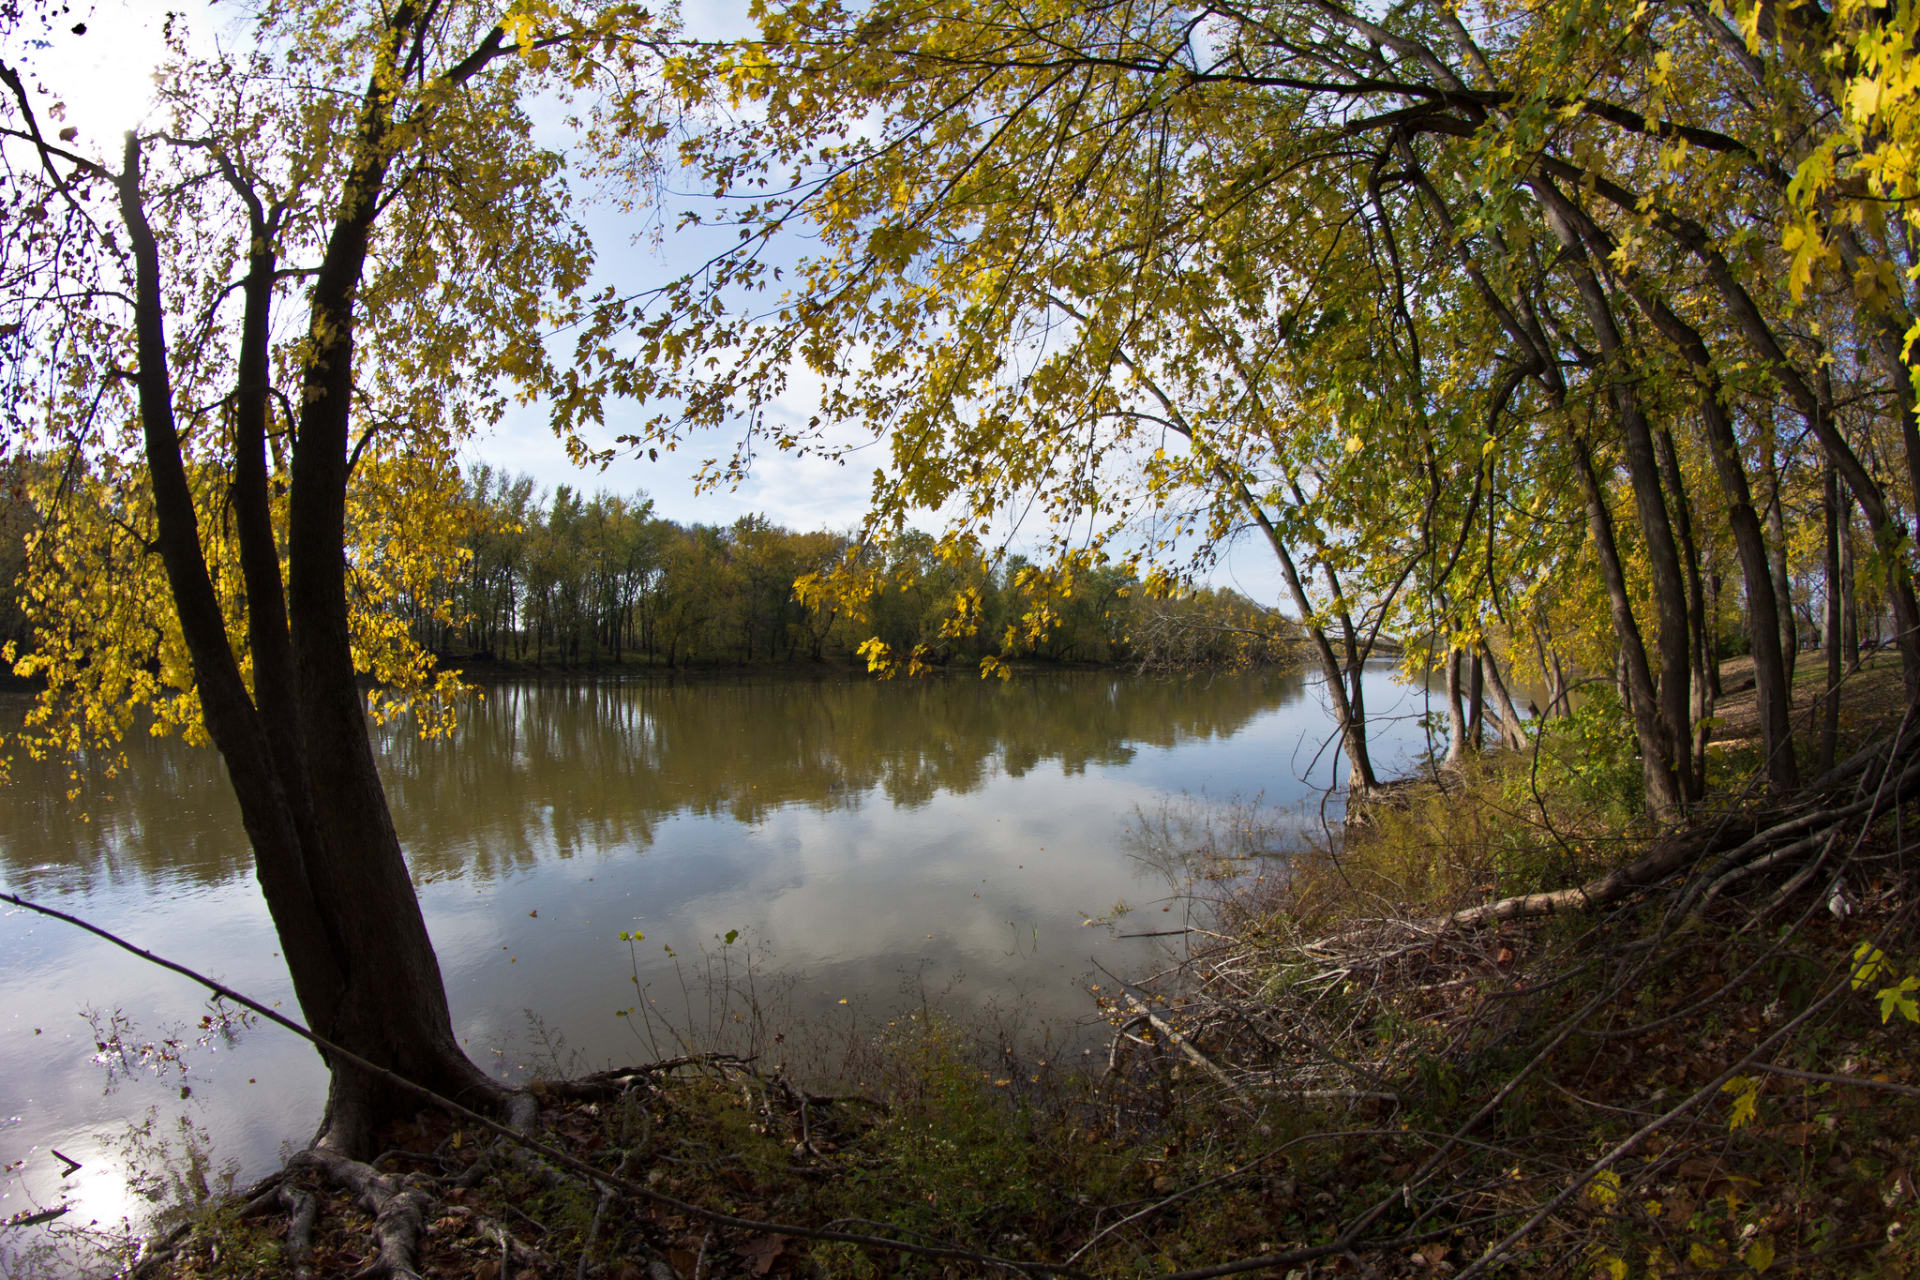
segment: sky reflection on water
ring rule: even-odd
[[[1071,672],[1002,682],[741,679],[680,682],[528,682],[497,686],[468,709],[454,741],[429,744],[396,732],[382,742],[382,769],[448,987],[458,1034],[478,1061],[509,1077],[546,1064],[553,1051],[528,1014],[566,1042],[563,1064],[589,1069],[652,1056],[635,1023],[636,982],[680,1023],[700,1019],[705,995],[680,983],[705,952],[756,965],[768,999],[816,1021],[878,1018],[921,989],[962,1010],[994,1006],[1067,1027],[1091,1012],[1084,985],[1096,962],[1122,973],[1146,962],[1149,946],[1082,923],[1127,900],[1139,931],[1160,926],[1163,886],[1131,855],[1128,833],[1169,803],[1253,801],[1312,825],[1333,760],[1317,753],[1329,727],[1314,681],[1297,674],[1261,673],[1176,679]],[[83,1010],[123,1010],[146,1037],[197,1023],[206,1009],[198,989],[56,923],[16,912],[0,917],[8,981],[0,987],[0,1163],[25,1161],[0,1198],[0,1216],[70,1198],[83,1215],[109,1221],[141,1210],[105,1141],[153,1109],[165,1129],[185,1114],[247,1178],[271,1166],[283,1142],[305,1140],[317,1120],[325,1080],[318,1057],[288,1033],[267,1026],[187,1055],[186,1098],[177,1072],[140,1071],[110,1087]],[[9,890],[75,913],[268,1002],[293,1003],[232,801],[214,754],[163,741],[138,743],[132,771],[67,805],[64,771],[24,765],[0,798],[0,874]],[[1407,714],[1419,705],[1383,668],[1368,675],[1381,771],[1402,769],[1422,742]],[[53,1146],[84,1165],[63,1182]]]

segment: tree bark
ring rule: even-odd
[[[1720,641],[1720,597],[1722,578],[1717,569],[1710,568],[1707,575],[1709,622],[1707,630],[1707,666],[1710,696],[1715,700],[1724,695],[1720,675],[1719,645]]]
[[[1365,724],[1343,680],[1343,671],[1323,628],[1312,622],[1313,609],[1291,554],[1271,521],[1241,485],[1242,506],[1250,512],[1266,537],[1281,566],[1283,575],[1321,665],[1328,696],[1334,707],[1337,728],[1349,763],[1349,792],[1361,796],[1378,788],[1367,748]]]
[[[1463,704],[1461,661],[1462,650],[1450,646],[1444,664],[1445,691],[1448,711],[1449,737],[1445,759],[1448,764],[1458,764],[1464,757],[1468,748],[1468,736]]]
[[[1688,598],[1692,739],[1691,767],[1695,794],[1704,793],[1706,782],[1706,750],[1711,734],[1710,717],[1713,705],[1707,672],[1707,621],[1700,558],[1694,537],[1691,506],[1671,432],[1663,426],[1655,437],[1663,483],[1674,516],[1685,564]]]
[[[1767,540],[1781,656],[1785,679],[1790,688],[1793,680],[1799,646],[1797,628],[1794,617],[1787,561],[1788,549],[1784,521],[1784,504],[1783,479],[1779,463],[1776,431],[1769,429],[1765,434],[1766,466],[1771,493],[1766,512]]]
[[[1780,579],[1772,574],[1773,566],[1755,514],[1740,447],[1727,413],[1720,376],[1701,335],[1635,270],[1627,273],[1636,303],[1665,339],[1677,349],[1693,371],[1695,400],[1717,476],[1720,480],[1742,567],[1752,625],[1756,692],[1770,784],[1783,793],[1799,784],[1791,738],[1791,658],[1784,656],[1784,641],[1791,640],[1793,621]],[[1583,235],[1602,254],[1612,254],[1613,239],[1572,200],[1563,200],[1564,217],[1577,222]],[[1668,489],[1684,503],[1684,489],[1669,438],[1662,465],[1669,475]],[[1696,733],[1690,747],[1696,776],[1695,795],[1704,784],[1705,737]],[[1693,705],[1701,705],[1708,690],[1700,690]],[[1704,628],[1696,625],[1696,639],[1705,642]],[[1778,511],[1778,483],[1775,471],[1775,515]],[[1697,592],[1692,597],[1696,614],[1701,600]],[[1701,665],[1708,660],[1702,642]],[[1712,692],[1717,695],[1717,672]]]
[[[1655,707],[1654,685],[1641,633],[1634,617],[1608,509],[1586,443],[1567,416],[1567,389],[1554,348],[1524,295],[1512,307],[1490,283],[1438,190],[1427,180],[1406,136],[1396,142],[1414,185],[1444,231],[1470,283],[1517,345],[1530,354],[1530,374],[1542,387],[1561,428],[1588,515],[1588,525],[1602,569],[1623,670],[1623,688],[1634,719],[1649,807],[1657,816],[1669,816],[1684,807],[1684,792],[1674,772],[1674,745]],[[1683,598],[1677,635],[1686,635]],[[1686,709],[1685,690],[1679,691],[1682,717]],[[1680,668],[1684,680],[1685,658],[1683,639]],[[1585,260],[1584,249],[1577,246],[1580,262]]]
[[[1823,649],[1826,660],[1827,690],[1822,707],[1818,771],[1823,775],[1833,767],[1837,748],[1839,689],[1843,676],[1841,643],[1842,610],[1839,586],[1841,572],[1838,474],[1829,459],[1823,466],[1823,506],[1825,545],[1825,630]]]
[[[262,888],[302,1010],[315,1033],[391,1071],[468,1104],[496,1104],[506,1093],[467,1058],[454,1040],[441,977],[377,774],[351,654],[347,604],[345,518],[355,299],[385,173],[387,92],[376,72],[361,103],[357,154],[310,297],[311,315],[289,492],[288,582],[283,598],[273,530],[265,445],[269,399],[268,348],[275,220],[237,181],[256,230],[244,284],[232,492],[253,669],[251,692],[230,643],[202,544],[173,405],[159,246],[143,207],[140,142],[129,133],[117,192],[135,266],[136,388],[159,533],[158,547],[191,661],[208,731],[228,768]],[[366,1156],[380,1126],[418,1109],[415,1096],[343,1061],[331,1061],[332,1083],[320,1139],[339,1151]]]
[[[1501,721],[1500,738],[1503,747],[1514,750],[1525,749],[1527,742],[1521,719],[1503,679],[1491,649],[1483,639],[1478,657],[1483,661],[1487,686],[1491,692]]]
[[[1840,642],[1847,671],[1857,670],[1860,661],[1859,616],[1857,600],[1851,512],[1851,494],[1843,483],[1839,483],[1838,513],[1840,566],[1839,588],[1841,607],[1841,625]]]
[[[1485,674],[1480,653],[1476,649],[1470,656],[1467,684],[1467,720],[1465,737],[1468,751],[1475,753],[1481,752],[1483,743],[1485,718],[1484,714]]]
[[[1652,674],[1647,664],[1613,530],[1613,522],[1584,441],[1575,438],[1570,448],[1575,470],[1588,511],[1589,528],[1605,582],[1616,635],[1619,639],[1623,696],[1633,720],[1640,748],[1647,806],[1657,816],[1672,816],[1684,806],[1684,797],[1663,746],[1668,742],[1659,722]]]
[[[308,342],[290,487],[288,604],[318,845],[307,860],[344,982],[330,1038],[383,1066],[459,1100],[495,1101],[503,1091],[466,1058],[453,1037],[442,977],[418,906],[376,768],[351,653],[344,546],[356,298],[387,169],[385,94],[376,75],[363,101],[360,143],[311,292]],[[364,1150],[379,1126],[417,1108],[414,1100],[347,1064],[334,1064],[325,1139],[343,1151]]]
[[[1691,757],[1690,692],[1690,639],[1684,576],[1660,481],[1656,452],[1642,402],[1623,365],[1629,357],[1604,286],[1594,266],[1572,203],[1548,180],[1536,179],[1531,185],[1563,250],[1602,355],[1615,366],[1606,378],[1608,397],[1622,434],[1626,468],[1647,553],[1658,628],[1656,647],[1660,669],[1655,697],[1665,765],[1676,773],[1676,783],[1684,801],[1693,790],[1686,763]]]

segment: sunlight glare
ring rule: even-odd
[[[29,87],[44,90],[58,107],[53,119],[42,122],[50,134],[69,127],[77,130],[75,141],[83,151],[96,155],[112,149],[125,131],[142,125],[153,103],[155,71],[166,54],[164,33],[169,11],[175,12],[195,44],[209,35],[214,20],[206,4],[187,2],[162,6],[137,0],[104,0],[92,5],[73,5],[64,12],[50,14],[45,24],[31,18],[6,38],[6,57],[30,72]]]

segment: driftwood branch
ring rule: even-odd
[[[1577,887],[1517,896],[1417,921],[1399,922],[1405,927],[1427,932],[1452,928],[1468,928],[1520,918],[1542,916],[1609,905],[1687,869],[1711,851],[1715,832],[1686,832],[1666,838],[1640,859]],[[1780,840],[1797,835],[1802,837],[1780,853],[1790,857],[1818,846],[1837,825],[1865,815],[1868,821],[1920,790],[1920,763],[1909,765],[1889,787],[1885,779],[1873,795],[1844,804],[1794,816],[1763,829],[1726,852],[1716,863],[1708,888],[1727,870],[1770,855]]]
[[[1252,1099],[1226,1072],[1198,1049],[1191,1041],[1153,1011],[1147,1004],[1131,994],[1123,991],[1123,998],[1138,1017],[1143,1019],[1157,1032],[1195,1064],[1205,1071],[1242,1102],[1252,1106]]]

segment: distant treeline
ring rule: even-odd
[[[1231,591],[1202,588],[1170,597],[1149,595],[1131,573],[1108,564],[1089,567],[1068,586],[1043,580],[1019,557],[956,563],[938,557],[933,538],[914,534],[896,542],[874,576],[876,589],[857,610],[834,600],[812,608],[795,593],[797,580],[870,553],[843,533],[790,531],[755,515],[725,525],[683,524],[657,516],[645,495],[584,494],[564,484],[545,494],[529,478],[480,465],[464,477],[465,555],[433,590],[401,602],[416,643],[446,658],[541,664],[629,663],[665,666],[862,662],[861,647],[876,637],[902,658],[917,651],[927,664],[976,663],[988,656],[1023,656],[1045,661],[1187,666],[1273,660],[1287,652],[1293,630],[1280,618]],[[1029,634],[1020,621],[1041,596],[1056,619],[1042,634]]]

